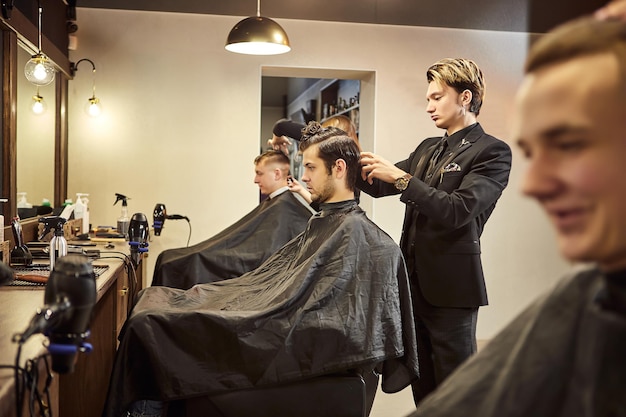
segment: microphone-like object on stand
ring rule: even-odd
[[[140,254],[148,251],[149,226],[147,216],[142,213],[135,213],[131,218],[128,231],[131,256],[131,261],[136,269],[139,263]]]
[[[153,224],[154,232],[155,236],[160,236],[165,221],[167,217],[167,214],[165,205],[161,203],[156,203],[153,213]]]
[[[89,324],[96,301],[96,282],[93,267],[86,256],[78,254],[70,254],[59,259],[50,274],[45,290],[44,299],[45,304],[34,316],[25,332],[14,337],[14,342],[23,343],[34,334],[41,332],[48,336],[49,342],[48,349],[52,358],[52,370],[60,374],[73,372],[77,352],[91,351],[92,346],[84,341],[89,335]]]

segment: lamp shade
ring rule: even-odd
[[[228,36],[225,48],[229,51],[242,54],[261,55],[272,55],[285,53],[290,51],[291,49],[287,35],[281,26],[270,18],[259,16],[253,16],[242,20],[236,24],[230,32]]]
[[[47,57],[41,53],[35,55],[26,63],[24,71],[26,78],[35,85],[40,86],[44,86],[50,84],[55,78],[55,74],[56,70]]]

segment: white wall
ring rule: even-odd
[[[73,62],[86,56],[97,64],[97,93],[105,107],[101,119],[89,119],[82,111],[83,103],[91,93],[91,73],[82,69],[70,83],[69,174],[69,194],[89,192],[92,224],[115,224],[120,208],[113,205],[115,192],[130,196],[129,211],[151,215],[155,202],[165,203],[169,213],[187,214],[193,227],[192,244],[212,236],[250,211],[258,203],[258,191],[252,180],[252,160],[258,153],[261,101],[261,66],[375,71],[375,118],[368,123],[375,151],[394,161],[406,157],[424,137],[440,134],[425,114],[426,67],[444,57],[461,56],[477,60],[487,77],[487,97],[479,119],[487,131],[509,142],[508,128],[514,93],[519,83],[529,35],[517,33],[290,20],[279,20],[289,35],[294,50],[285,55],[262,57],[239,55],[224,51],[224,41],[229,31],[240,18],[223,16],[78,8],[78,49],[71,54]],[[478,338],[489,338],[528,302],[553,284],[566,267],[557,257],[549,226],[535,205],[518,195],[523,162],[512,143],[515,155],[511,181],[486,228],[483,239],[483,257],[491,305],[480,310]],[[368,210],[370,217],[393,237],[399,239],[404,207],[395,196],[374,201]],[[150,248],[149,282],[154,261],[162,249],[186,245],[188,229],[184,221],[167,221],[162,236],[152,240]]]

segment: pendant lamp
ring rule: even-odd
[[[290,51],[291,49],[287,35],[281,26],[273,20],[269,18],[261,16],[260,11],[260,0],[257,0],[257,15],[242,20],[233,27],[228,36],[225,48],[226,50],[237,53],[255,55],[271,55],[282,54]]]
[[[32,56],[30,60],[26,64],[24,70],[25,75],[28,80],[35,85],[40,86],[44,86],[50,84],[55,78],[56,71],[53,64],[45,54],[44,55],[41,49],[41,41],[42,33],[41,29],[42,11],[41,2],[39,2],[38,11],[38,53]]]

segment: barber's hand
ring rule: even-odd
[[[373,184],[373,179],[376,178],[387,183],[393,183],[399,178],[407,173],[398,168],[391,162],[381,157],[370,152],[361,152],[361,158],[362,172],[361,170],[362,179],[367,181],[369,184]]]
[[[292,192],[300,194],[308,203],[311,203],[312,201],[311,193],[304,187],[294,178],[290,176],[288,179],[288,187],[290,190]]]
[[[273,135],[272,139],[268,139],[268,145],[272,147],[272,149],[283,152],[285,155],[289,156],[289,151],[288,147],[291,145],[291,141],[285,136],[279,136]]]
[[[597,10],[594,15],[598,20],[618,19],[626,21],[626,0],[614,0],[603,7]]]

